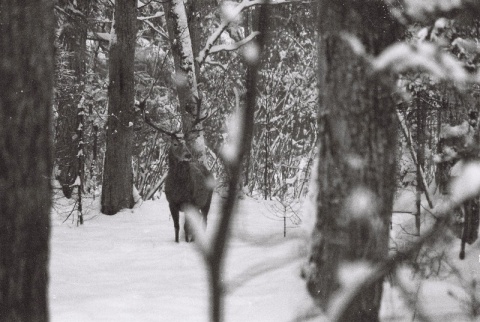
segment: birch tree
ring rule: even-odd
[[[12,1],[0,3],[0,47],[2,51],[0,58],[0,137],[0,321],[49,321],[47,296],[50,222],[51,191],[50,180],[53,153],[51,127],[54,57],[54,28],[53,1]]]
[[[201,105],[201,99],[197,84],[197,76],[195,70],[194,55],[192,42],[185,5],[183,0],[170,0],[163,3],[166,19],[167,27],[171,45],[175,68],[174,80],[176,85],[179,104],[179,110],[182,120],[182,127],[184,134],[193,131],[200,120],[204,117],[204,112]],[[199,136],[195,138],[195,142],[189,137],[189,143],[194,149],[201,160],[205,160],[205,145],[202,131],[198,131]]]
[[[391,16],[385,4],[379,0],[345,2],[337,0],[319,0],[318,5],[318,38],[319,140],[316,184],[318,188],[316,203],[316,217],[307,283],[308,289],[321,308],[331,310],[334,294],[343,287],[348,287],[337,273],[349,263],[363,263],[363,269],[386,258],[388,254],[389,225],[395,187],[396,111],[389,84],[392,80],[387,76],[372,75],[366,61],[355,54],[346,38],[355,37],[364,44],[368,53],[373,55],[380,52],[398,39],[400,27]],[[382,294],[383,278],[363,289],[352,304],[338,318],[342,321],[377,321]]]
[[[133,142],[134,98],[134,61],[136,33],[136,1],[126,0],[116,0],[115,5],[114,22],[112,28],[110,42],[109,75],[108,102],[107,139],[105,158],[101,204],[101,210],[103,214],[113,215],[123,208],[132,208],[134,203],[132,194],[133,184],[132,158]]]

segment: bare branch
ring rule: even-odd
[[[204,64],[207,57],[212,52],[212,48],[217,40],[221,35],[227,28],[230,23],[229,21],[223,21],[217,28],[210,36],[207,40],[204,48],[199,53],[196,59],[200,67]],[[259,5],[263,4],[276,5],[291,3],[307,3],[311,1],[307,0],[276,0],[272,1],[264,0],[244,0],[239,3],[229,15],[232,17],[236,17],[244,10],[250,7]]]
[[[259,33],[258,31],[254,32],[253,32],[247,37],[242,40],[232,44],[225,44],[213,46],[210,51],[210,54],[216,53],[222,51],[233,51],[243,46],[249,42],[256,37]]]
[[[418,165],[418,162],[416,153],[413,147],[411,134],[406,124],[405,123],[405,119],[401,117],[401,116],[398,110],[397,111],[397,117],[401,126],[402,133],[407,141],[407,144],[409,148],[412,159],[415,165]],[[419,168],[425,195],[430,208],[433,208],[433,204],[432,199],[428,190],[428,186],[425,177],[424,171],[422,167],[420,166]]]
[[[167,34],[155,26],[154,25],[151,21],[147,20],[141,20],[148,25],[163,38],[166,40],[169,40],[169,37],[166,35]]]
[[[259,57],[248,62],[249,65],[247,70],[246,85],[247,90],[245,106],[239,118],[240,121],[238,133],[238,140],[234,143],[238,152],[227,164],[230,171],[230,179],[228,185],[228,192],[226,200],[221,207],[221,211],[222,215],[217,226],[213,232],[213,237],[210,254],[206,260],[209,269],[210,279],[210,286],[212,294],[211,313],[211,321],[216,322],[222,321],[222,306],[224,287],[221,280],[223,265],[227,243],[229,238],[230,224],[232,220],[241,178],[242,162],[245,156],[250,153],[253,129],[256,101],[256,88],[261,59]],[[265,41],[265,37],[268,21],[269,6],[265,5],[260,8],[259,21],[260,19],[259,30],[260,34],[257,40],[258,50],[261,56]],[[246,5],[253,2],[244,0],[239,6]]]
[[[110,42],[110,33],[91,32],[90,32],[88,32],[87,39],[92,40],[108,42]]]
[[[154,15],[141,17],[137,17],[137,20],[146,21],[151,19],[158,18],[164,16],[164,12],[158,11],[160,12],[155,13]]]
[[[449,219],[448,214],[462,203],[454,200],[448,200],[442,205],[436,207],[436,215],[437,221],[415,242],[404,252],[395,254],[389,257],[383,262],[377,265],[367,274],[363,280],[358,282],[352,287],[345,289],[335,308],[329,317],[334,321],[337,321],[360,293],[360,292],[388,274],[393,270],[401,263],[417,253],[423,246],[426,243],[434,240],[444,232],[444,229]]]
[[[159,132],[167,135],[173,138],[177,138],[178,131],[173,132],[167,131],[161,128],[152,122],[148,115],[146,111],[146,98],[145,99],[137,105],[135,106],[137,107],[141,110],[143,118],[146,124],[150,125],[152,128]]]

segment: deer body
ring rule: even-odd
[[[198,209],[202,214],[204,223],[206,223],[211,201],[213,190],[211,186],[211,174],[203,164],[191,160],[191,155],[184,141],[177,138],[174,138],[169,149],[168,157],[169,165],[169,169],[165,183],[165,193],[174,223],[175,233],[175,241],[179,243],[179,212],[184,211],[186,206],[190,205]],[[184,226],[185,234],[185,238],[187,242],[194,239],[189,239],[189,229],[186,221]]]

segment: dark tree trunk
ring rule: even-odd
[[[417,158],[416,171],[417,176],[416,181],[416,215],[415,222],[418,236],[420,235],[421,195],[425,192],[428,187],[424,187],[423,184],[422,172],[425,167],[425,147],[426,137],[425,132],[427,124],[426,125],[427,117],[427,106],[425,103],[425,93],[422,91],[417,93],[416,101],[417,134],[416,132],[417,152],[416,150]]]
[[[70,199],[74,187],[72,185],[77,177],[80,173],[83,166],[83,162],[79,162],[78,157],[79,144],[81,141],[77,132],[82,117],[78,116],[79,112],[78,108],[83,92],[85,83],[86,59],[87,17],[90,0],[77,0],[75,5],[69,0],[61,0],[58,5],[64,10],[59,15],[59,24],[63,25],[62,31],[59,37],[59,41],[65,51],[70,55],[66,57],[66,68],[73,72],[73,76],[70,80],[67,86],[57,88],[58,115],[56,127],[56,138],[55,155],[60,171],[58,178],[65,196]]]
[[[0,185],[0,321],[48,321],[47,295],[50,222],[51,191],[50,180],[53,158],[51,113],[53,89],[54,49],[54,25],[53,2],[44,0],[11,1],[0,3]]]
[[[395,106],[390,89],[382,84],[392,81],[388,76],[373,75],[364,60],[353,53],[349,45],[341,36],[342,31],[353,34],[364,44],[368,53],[377,54],[397,39],[399,28],[382,1],[359,1],[319,0],[318,4],[319,92],[319,127],[318,176],[315,180],[318,187],[316,221],[310,260],[312,269],[307,276],[307,286],[311,294],[322,308],[326,309],[334,293],[339,289],[338,270],[344,262],[363,260],[373,262],[384,260],[388,253],[388,237],[395,182],[396,127]],[[341,317],[341,321],[378,321],[383,279],[362,291]],[[362,207],[362,201],[369,203]]]
[[[126,0],[116,0],[115,5],[114,24],[111,42],[109,64],[109,82],[108,94],[109,98],[108,107],[107,139],[103,178],[103,184],[101,201],[102,213],[109,215],[115,215],[120,209],[133,207],[134,202],[132,193],[133,185],[132,155],[133,143],[134,99],[134,61],[136,29],[136,1]]]
[[[204,29],[206,21],[206,17],[214,11],[217,7],[216,1],[210,0],[198,0],[194,1],[189,1],[185,3],[186,8],[187,12],[188,22],[192,45],[192,49],[194,58],[198,57],[202,45],[204,41],[203,37]],[[198,62],[195,59],[194,63],[195,67],[195,73],[198,79],[200,76],[200,71]],[[202,81],[199,79],[196,80],[200,83]]]

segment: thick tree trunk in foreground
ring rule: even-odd
[[[382,85],[391,79],[371,74],[368,65],[353,53],[347,42],[341,38],[341,32],[347,32],[359,38],[365,46],[368,53],[377,54],[397,39],[399,29],[381,0],[359,1],[319,0],[318,4],[319,22],[319,113],[320,119],[318,176],[315,180],[318,187],[316,221],[310,260],[312,269],[307,276],[307,287],[322,308],[327,308],[334,293],[341,286],[337,273],[343,263],[361,260],[375,263],[387,258],[389,228],[395,183],[395,162],[396,138],[395,105],[389,88]],[[341,321],[377,321],[381,298],[383,281],[382,280],[364,290],[341,317]]]
[[[53,1],[30,1],[6,1],[0,4],[0,86],[0,321],[48,321],[47,291],[50,223],[49,218],[51,199],[50,179],[52,168],[51,113],[52,105],[54,60],[53,56],[54,30]]]
[[[101,204],[103,214],[113,215],[123,208],[131,208],[134,204],[132,192],[133,186],[132,154],[133,144],[134,98],[134,60],[136,32],[136,1],[126,0],[117,0],[115,4],[114,25],[112,29],[109,65],[109,78],[110,82],[108,90],[109,101],[108,106],[107,139],[104,168]]]

